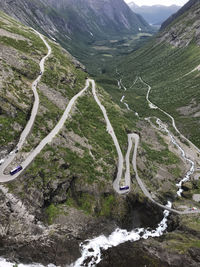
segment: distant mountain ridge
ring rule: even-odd
[[[75,57],[84,64],[87,64],[88,58],[93,57],[93,52],[91,52],[92,44],[99,40],[107,40],[111,39],[122,38],[126,35],[135,35],[142,31],[145,32],[152,32],[152,29],[146,21],[139,15],[134,13],[123,0],[40,0],[0,0],[0,9],[24,24],[32,27],[52,39],[58,42]]]
[[[45,0],[46,4],[52,7],[65,17],[67,15],[71,18],[75,18],[75,14],[79,18],[75,21],[79,23],[79,30],[82,30],[80,26],[84,25],[86,29],[90,32],[94,31],[94,33],[99,31],[101,35],[107,33],[128,32],[126,31],[139,32],[138,27],[148,30],[148,24],[139,16],[131,11],[127,4],[122,0],[100,0],[102,1],[94,0],[62,0],[58,1],[54,0]]]
[[[163,29],[167,27],[169,25],[175,20],[185,13],[186,12],[191,10],[194,6],[195,5],[196,5],[200,4],[200,0],[191,0],[189,1],[179,10],[174,14],[172,15],[164,22],[163,23],[161,27],[161,29]]]
[[[200,0],[191,0],[185,5],[176,13],[163,23],[161,27],[161,31],[158,37],[161,41],[165,40],[164,41],[169,43],[173,45],[173,46],[184,47],[188,46],[191,42],[193,42],[200,46],[200,18],[199,14],[200,10]]]
[[[29,26],[40,28],[48,34],[56,36],[60,34],[63,35],[67,34],[69,38],[88,40],[96,39],[116,34],[119,35],[123,33],[138,33],[140,27],[143,31],[147,31],[150,29],[148,24],[142,17],[137,14],[133,13],[126,3],[122,0],[104,0],[100,1],[96,0],[38,0],[39,1],[33,0],[0,0],[0,9]]]
[[[174,5],[168,6],[160,5],[144,6],[146,5],[140,6],[137,5],[133,2],[132,1],[129,5],[133,12],[140,14],[149,24],[157,25],[161,25],[165,20],[180,9],[180,6]]]
[[[130,54],[118,69],[128,74],[123,79],[130,80],[140,72],[145,81],[150,83],[153,89],[151,93],[151,99],[159,106],[173,116],[174,115],[177,122],[177,127],[193,142],[200,147],[199,130],[197,126],[197,121],[199,124],[200,112],[199,102],[200,96],[200,92],[199,88],[200,80],[200,48],[200,0],[190,0],[187,4],[182,7],[177,13],[164,22],[159,33],[143,47],[137,51]]]

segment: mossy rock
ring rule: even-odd
[[[188,191],[193,189],[193,186],[191,182],[186,182],[188,183],[185,183],[182,187],[184,191]]]
[[[182,194],[183,197],[187,199],[191,199],[192,197],[192,193],[188,191],[184,191]]]

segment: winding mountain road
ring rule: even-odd
[[[176,126],[175,120],[170,114],[163,110],[159,107],[152,103],[149,99],[149,95],[152,88],[150,85],[143,81],[144,80],[140,77],[139,76],[140,81],[145,85],[148,87],[148,91],[146,97],[147,102],[149,103],[149,107],[153,109],[157,109],[159,110],[170,118],[172,122],[172,125],[175,130],[180,136],[182,138],[186,140],[194,149],[200,153],[200,149],[196,146],[188,139],[181,133],[180,132]]]
[[[130,186],[130,154],[133,144],[133,139],[135,144],[133,155],[132,163],[138,185],[139,185],[144,195],[153,203],[161,208],[165,210],[167,210],[180,215],[195,214],[196,214],[200,213],[200,210],[190,210],[188,209],[184,211],[179,211],[161,204],[152,198],[152,196],[141,179],[140,178],[138,174],[137,167],[136,158],[137,160],[137,150],[139,142],[139,135],[135,133],[131,133],[133,134],[128,134],[128,147],[126,157],[126,166],[125,181],[126,185]],[[147,96],[146,94],[146,99],[149,104],[149,107],[153,109],[158,109],[162,112],[164,113],[172,119],[173,126],[178,133],[182,136],[181,134],[176,127],[174,118],[169,114],[164,111],[152,103],[149,99],[149,95],[151,90],[151,86],[144,82],[140,76],[139,80],[148,87]],[[194,168],[194,163],[189,159],[185,156],[185,153],[183,149],[176,143],[175,139],[171,136],[172,140],[174,144],[178,147],[184,159],[190,163],[191,163],[191,167],[187,174],[186,175],[181,181],[178,185],[180,185],[181,186],[184,181],[188,180]],[[192,145],[198,150],[199,150],[193,143]],[[181,190],[181,189],[177,190],[180,194]],[[122,101],[125,97],[126,96],[123,96],[123,97]],[[120,83],[122,84],[122,80]],[[138,79],[134,80],[137,81]],[[168,129],[167,132],[169,133]]]
[[[113,184],[115,191],[120,194],[128,193],[130,189],[131,182],[130,171],[130,155],[133,145],[133,139],[135,144],[134,149],[132,163],[136,178],[138,184],[146,197],[152,201],[155,204],[164,209],[181,215],[184,214],[200,213],[200,210],[194,211],[178,211],[167,206],[163,205],[159,203],[154,200],[149,192],[140,178],[138,174],[136,161],[137,157],[137,152],[139,141],[139,137],[136,133],[128,134],[128,147],[127,152],[125,157],[126,169],[124,179],[125,186],[128,186],[128,189],[121,191],[120,188],[120,183],[122,179],[123,175],[124,165],[124,158],[117,138],[113,128],[109,119],[105,107],[101,103],[97,95],[95,81],[91,79],[87,79],[85,87],[70,100],[62,116],[56,125],[53,129],[39,144],[28,156],[22,164],[23,170],[25,170],[29,165],[48,143],[50,143],[63,127],[66,121],[73,106],[77,100],[89,87],[91,82],[92,86],[92,92],[95,100],[102,112],[107,126],[107,131],[111,136],[117,151],[118,157],[118,169],[116,178]],[[30,118],[20,137],[17,147],[17,149],[21,149],[27,137],[30,132],[35,120],[37,114],[39,103],[39,97],[37,91],[37,86],[39,82],[44,71],[44,65],[45,61],[51,53],[51,48],[41,34],[35,31],[43,41],[48,49],[47,56],[43,57],[40,63],[40,68],[41,72],[37,79],[32,83],[32,89],[34,93],[35,101],[32,110]],[[0,182],[2,183],[10,181],[15,179],[23,172],[21,171],[12,176],[10,175],[5,175],[4,172],[5,168],[10,164],[17,154],[13,150],[13,154],[11,152],[0,167]],[[148,88],[147,96],[146,98],[151,108],[158,108],[172,119],[173,125],[177,132],[181,135],[175,125],[175,122],[173,117],[150,102],[149,95],[151,87],[143,81],[140,76],[139,80],[149,87]],[[123,87],[125,91],[127,90],[125,86],[124,87],[121,81],[119,86]]]
[[[91,80],[87,80],[85,88],[83,89],[70,100],[65,111],[57,124],[54,128],[39,144],[28,156],[25,161],[21,164],[23,170],[11,176],[10,174],[5,176],[4,171],[9,164],[13,161],[16,156],[16,155],[15,151],[11,152],[5,159],[3,163],[0,167],[0,182],[5,183],[3,182],[8,182],[16,179],[22,172],[30,164],[46,145],[47,144],[51,142],[53,138],[57,135],[64,125],[65,122],[68,117],[72,107],[78,98],[86,91],[89,86]],[[48,52],[46,56],[41,59],[40,64],[40,74],[34,82],[33,81],[32,87],[33,93],[34,91],[35,102],[34,102],[30,118],[20,137],[17,147],[18,150],[21,149],[26,139],[32,128],[38,111],[39,103],[39,96],[37,92],[37,86],[43,74],[44,70],[44,65],[45,61],[49,56],[51,53],[51,48],[46,41],[42,35],[36,31],[35,31],[39,36],[42,40],[48,49]]]
[[[4,182],[9,181],[9,177],[3,173],[5,169],[14,159],[16,155],[15,156],[15,151],[21,149],[34,124],[36,116],[38,111],[39,103],[39,96],[37,90],[37,86],[43,74],[44,70],[44,66],[46,59],[50,56],[52,51],[51,48],[42,35],[38,32],[33,29],[33,30],[42,40],[46,46],[48,50],[48,53],[41,60],[39,64],[40,68],[40,73],[36,80],[32,83],[32,90],[35,98],[34,103],[32,109],[30,118],[23,131],[21,134],[19,141],[17,145],[17,148],[8,155],[0,167],[0,182]],[[15,175],[11,178],[16,178],[19,174]]]
[[[139,135],[135,134],[131,134],[129,135],[131,139],[134,139],[135,143],[134,151],[133,156],[132,162],[134,171],[135,171],[135,175],[137,182],[141,189],[143,193],[151,202],[155,204],[161,208],[165,210],[168,210],[174,213],[181,215],[193,214],[197,214],[200,213],[200,210],[196,210],[192,211],[192,210],[179,211],[161,204],[153,199],[151,194],[150,193],[147,189],[143,182],[140,178],[138,174],[137,167],[136,158],[137,160],[137,152],[139,141]],[[132,144],[131,145],[132,147]]]
[[[54,128],[39,144],[28,156],[24,162],[20,165],[23,167],[23,170],[29,165],[42,150],[46,145],[47,144],[51,142],[53,138],[57,135],[64,125],[74,104],[77,99],[78,98],[86,91],[89,86],[89,79],[88,81],[87,79],[85,88],[81,90],[78,94],[73,97],[68,104],[66,109],[61,118],[57,124]],[[0,182],[7,182],[15,179],[22,173],[20,172],[19,172],[14,175],[13,176],[9,175],[0,174]],[[3,166],[5,169],[5,164]]]

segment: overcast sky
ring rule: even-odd
[[[125,2],[130,3],[128,2],[133,2],[138,5],[140,6],[143,5],[155,5],[153,4],[167,5],[167,6],[175,4],[177,5],[181,5],[181,6],[185,4],[185,3],[189,1],[187,0],[125,0]]]

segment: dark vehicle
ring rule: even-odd
[[[15,153],[18,153],[19,150],[17,149],[16,148]]]
[[[42,72],[40,72],[40,75],[42,75]]]
[[[23,169],[21,165],[20,165],[14,169],[10,171],[10,175],[13,175],[17,173]]]
[[[119,188],[121,189],[119,190],[128,190],[129,188],[129,186],[123,186]]]

